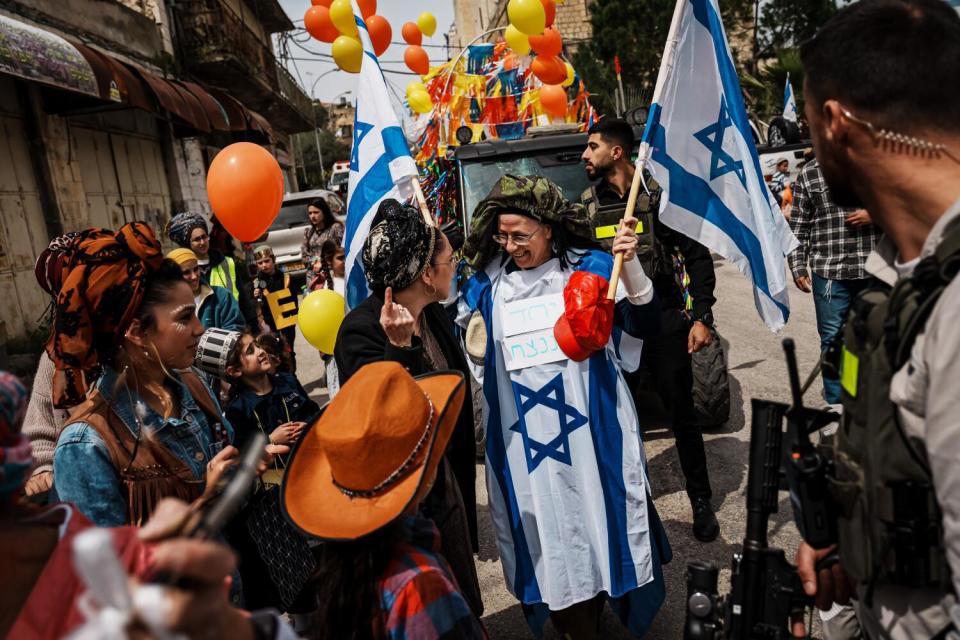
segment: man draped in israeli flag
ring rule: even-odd
[[[566,307],[562,292],[576,271],[583,271],[610,279],[613,257],[592,245],[593,231],[583,206],[566,202],[559,187],[539,176],[503,176],[476,209],[463,253],[479,271],[462,287],[457,320],[465,328],[475,376],[482,385],[487,438],[486,457],[488,495],[507,587],[520,600],[533,631],[539,636],[548,614],[560,632],[576,637],[594,633],[605,598],[634,635],[644,635],[665,596],[660,563],[669,559],[670,548],[651,499],[635,407],[621,371],[638,368],[643,337],[659,331],[660,303],[635,254],[636,236],[629,225],[618,232],[613,251],[625,251],[624,273],[618,290],[613,334],[605,347],[580,363],[567,358],[558,347],[552,328]]]
[[[379,204],[385,197],[404,201],[412,195],[412,179],[418,175],[417,168],[408,148],[402,128],[390,102],[385,80],[360,11],[354,0],[353,9],[364,53],[358,84],[353,140],[350,165],[346,226],[344,239],[347,307],[354,308],[370,294],[359,257]]]
[[[646,166],[662,187],[660,220],[732,261],[753,282],[756,307],[765,323],[774,331],[783,327],[789,316],[785,256],[798,245],[766,184],[752,137],[733,60],[730,53],[716,0],[680,0],[675,11],[638,162],[648,159]]]

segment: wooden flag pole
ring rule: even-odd
[[[416,199],[427,226],[436,227],[436,222],[430,211],[424,194],[420,185],[418,176],[412,176],[411,181]]]
[[[674,10],[657,80],[651,101],[653,105],[658,105],[662,94],[664,84],[674,65],[674,61],[679,29],[685,7],[688,0],[677,0]],[[648,138],[651,127],[651,119],[657,117],[651,107],[643,138],[638,155],[634,174],[628,198],[627,207],[621,222],[632,219],[642,180],[642,176],[650,149]],[[620,277],[623,261],[623,254],[619,253],[615,257],[608,290],[608,299],[615,300],[616,292]]]

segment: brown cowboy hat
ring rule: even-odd
[[[389,524],[426,495],[430,488],[424,478],[432,478],[454,430],[465,396],[465,381],[460,371],[442,371],[414,378],[397,362],[380,362],[367,365],[354,374],[308,429],[294,450],[284,476],[281,499],[285,515],[292,524],[307,535],[329,540],[352,540],[369,534]]]

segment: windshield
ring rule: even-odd
[[[473,212],[481,200],[486,197],[498,179],[504,174],[521,175],[539,175],[545,177],[560,186],[569,201],[579,202],[583,191],[591,185],[579,157],[574,161],[560,164],[556,162],[556,155],[545,156],[550,160],[545,162],[536,157],[530,157],[484,163],[465,163],[461,164],[464,204],[468,226],[472,218]]]
[[[307,206],[312,199],[308,200],[289,202],[285,202],[270,227],[270,231],[288,229],[301,226],[305,226],[310,224],[307,212]]]
[[[349,176],[349,172],[341,172],[332,174],[330,181],[330,185],[334,187],[339,185],[344,184],[348,181]]]

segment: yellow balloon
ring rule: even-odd
[[[546,27],[546,15],[542,0],[509,0],[507,11],[509,22],[521,32],[527,35],[541,35]]]
[[[565,62],[567,73],[567,77],[560,85],[565,88],[570,87],[574,83],[575,77],[575,70],[569,62]]]
[[[428,12],[422,12],[417,20],[417,25],[424,36],[430,37],[435,33],[437,24],[436,23],[436,19],[432,13]]]
[[[427,89],[424,83],[416,81],[413,81],[407,85],[405,95],[409,98],[412,93],[417,90],[422,91],[426,93]]]
[[[345,300],[340,294],[328,289],[320,289],[310,293],[301,301],[298,313],[297,323],[306,340],[313,346],[325,354],[333,354],[337,336],[340,326],[345,316]]]
[[[519,31],[516,27],[511,24],[506,28],[504,36],[505,40],[510,48],[518,55],[527,55],[531,48],[528,36]]]
[[[429,94],[425,90],[414,89],[408,97],[408,102],[412,110],[419,114],[423,114],[431,112],[433,109],[433,104]]]
[[[361,67],[363,52],[362,44],[358,38],[341,35],[333,42],[331,50],[334,59],[336,63],[341,69],[350,73],[358,73]]]
[[[329,7],[329,15],[331,20],[342,35],[349,36],[358,36],[358,30],[350,0],[334,0]]]

